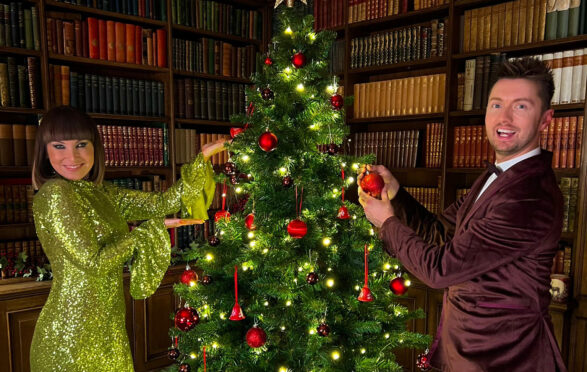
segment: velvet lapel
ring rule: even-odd
[[[462,204],[457,213],[457,219],[455,228],[455,232],[459,230],[465,216],[467,216],[469,211],[474,204],[477,197],[482,188],[489,176],[489,172],[486,170],[476,179]]]

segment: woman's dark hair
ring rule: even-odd
[[[32,181],[34,186],[38,189],[49,179],[59,177],[51,165],[48,157],[47,148],[47,144],[53,141],[74,140],[88,140],[92,142],[94,149],[94,164],[88,175],[88,179],[97,184],[103,181],[105,169],[105,162],[104,149],[100,135],[94,122],[87,114],[68,106],[60,106],[51,109],[43,116],[36,134],[36,139],[34,151],[34,160],[32,170]]]

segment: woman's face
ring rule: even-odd
[[[51,165],[56,172],[64,178],[72,181],[80,180],[87,176],[94,164],[94,148],[91,140],[64,140],[62,141],[53,141],[47,144],[47,151]]]

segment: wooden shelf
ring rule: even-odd
[[[183,119],[177,118],[176,117],[175,122],[181,124],[201,125],[212,126],[235,127],[242,127],[245,126],[241,123],[234,123],[227,121],[202,120],[200,119]]]
[[[41,57],[41,51],[38,51],[29,49],[10,47],[0,47],[0,54],[15,54],[25,56],[32,56]]]
[[[391,122],[415,121],[422,120],[443,120],[443,113],[434,113],[432,114],[410,115],[403,116],[383,117],[352,119],[347,120],[347,124],[352,126],[356,125],[375,124],[373,123]]]
[[[32,166],[0,166],[0,176],[7,178],[31,178]]]
[[[399,21],[402,24],[409,24],[414,22],[412,21],[420,21],[423,19],[430,19],[437,16],[439,17],[448,16],[449,4],[446,5],[442,5],[438,7],[428,8],[416,11],[412,11],[407,13],[389,16],[352,23],[348,25],[350,31],[355,31],[365,29],[371,31],[370,26],[384,25],[389,26],[389,28],[397,26]]]
[[[145,65],[141,65],[128,63],[122,63],[98,59],[94,59],[82,57],[72,56],[67,56],[54,53],[49,53],[49,59],[54,61],[58,61],[72,63],[81,64],[89,66],[97,66],[127,70],[148,72],[167,73],[169,72],[169,68],[165,68]]]
[[[1,107],[0,109],[0,113],[6,113],[25,114],[36,115],[45,113],[43,109],[22,108],[16,107]]]
[[[144,116],[122,115],[113,114],[95,113],[88,113],[89,116],[95,119],[114,120],[134,121],[143,122],[154,122],[165,123],[170,119],[167,117],[160,117]]]
[[[260,48],[262,41],[260,40],[244,38],[239,36],[222,33],[199,29],[192,27],[175,24],[171,26],[173,31],[179,31],[197,35],[209,37],[217,39],[247,44],[253,44]]]
[[[251,79],[242,78],[212,74],[208,74],[199,72],[195,72],[182,70],[173,69],[173,74],[179,76],[193,77],[211,80],[216,80],[234,82],[238,83],[251,84]]]
[[[448,59],[445,55],[441,57],[437,57],[420,60],[380,66],[373,66],[351,69],[350,68],[347,75],[354,75],[370,73],[370,74],[377,73],[385,73],[402,72],[414,70],[418,70],[428,68],[441,67],[445,67]]]
[[[153,19],[120,13],[102,10],[97,8],[83,6],[49,0],[46,0],[45,3],[49,11],[50,9],[69,10],[84,14],[95,15],[102,16],[111,19],[126,21],[148,25],[161,27],[162,28],[167,26],[167,22]]]

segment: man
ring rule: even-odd
[[[386,251],[399,259],[410,272],[431,288],[446,288],[442,315],[436,338],[430,349],[429,359],[432,367],[445,371],[465,372],[488,371],[509,372],[566,371],[553,332],[548,310],[550,301],[549,286],[550,269],[562,228],[562,196],[551,167],[552,154],[540,149],[540,131],[546,129],[553,116],[550,103],[554,90],[551,70],[537,59],[526,58],[503,65],[489,95],[485,121],[487,136],[496,153],[496,165],[490,165],[499,175],[487,170],[476,180],[468,194],[449,207],[439,216],[430,213],[410,196],[384,166],[366,167],[371,171],[379,173],[386,181],[380,201],[359,190],[359,198],[367,217],[380,231]]]

